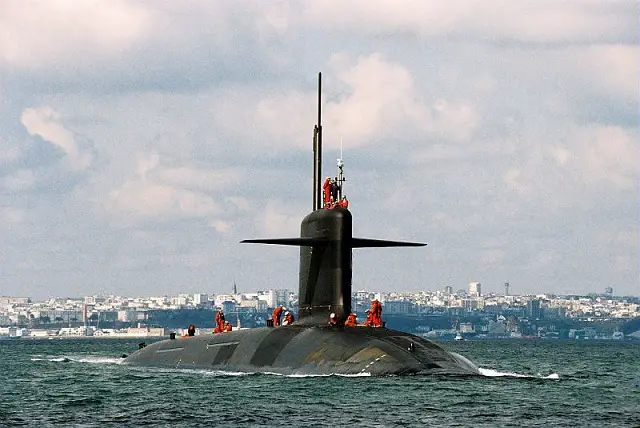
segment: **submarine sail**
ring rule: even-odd
[[[245,240],[241,243],[252,243],[296,246],[300,247],[298,320],[292,325],[251,329],[165,340],[151,344],[135,352],[124,360],[124,364],[153,366],[202,368],[216,370],[292,374],[368,374],[372,375],[433,374],[440,373],[466,375],[478,375],[479,371],[469,360],[421,337],[390,329],[360,326],[355,327],[327,326],[329,314],[333,313],[343,322],[351,312],[352,266],[352,249],[357,248],[407,247],[425,246],[425,243],[394,241],[352,237],[352,214],[346,206],[327,199],[320,184],[322,172],[321,73],[318,77],[318,121],[314,128],[313,149],[313,210],[301,222],[300,237]],[[340,179],[338,195],[344,182],[342,174],[342,161],[339,159]]]

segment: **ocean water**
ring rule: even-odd
[[[122,365],[120,355],[134,352],[139,340],[99,339],[24,340],[0,341],[0,426],[224,426],[387,427],[410,426],[509,427],[640,427],[640,342],[534,341],[527,340],[442,342],[444,347],[467,357],[481,367],[482,377],[424,376],[394,377],[344,377],[340,376],[290,377],[276,375],[139,368]]]

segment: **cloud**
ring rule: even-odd
[[[91,165],[92,157],[89,153],[81,153],[78,148],[73,133],[59,123],[60,115],[50,107],[42,107],[40,108],[28,108],[23,111],[21,117],[21,121],[27,130],[31,135],[38,135],[46,141],[60,148],[66,154],[66,158],[72,169],[79,171],[83,171]]]
[[[356,235],[430,242],[423,251],[357,252],[353,282],[378,290],[392,289],[399,283],[414,289],[436,289],[442,284],[462,286],[475,277],[488,287],[509,280],[517,291],[552,291],[562,283],[576,282],[574,289],[601,291],[603,284],[637,293],[637,215],[638,4],[633,2],[471,1],[401,3],[352,1],[256,2],[87,1],[63,2],[8,2],[0,15],[0,80],[5,81],[0,99],[0,214],[9,227],[0,230],[8,284],[48,284],[27,289],[44,296],[54,288],[72,293],[107,291],[126,294],[194,291],[217,292],[240,270],[249,288],[297,287],[297,251],[237,245],[245,237],[298,236],[300,221],[310,208],[311,141],[316,115],[316,72],[323,71],[324,170],[332,172],[340,141],[344,141],[348,193]]]
[[[637,5],[624,2],[603,3],[594,1],[576,2],[537,1],[511,2],[507,0],[495,1],[489,5],[481,1],[463,1],[435,2],[413,1],[400,4],[392,0],[377,1],[375,8],[366,0],[345,2],[338,0],[315,0],[309,3],[302,13],[308,23],[315,23],[327,28],[389,35],[407,33],[428,37],[461,37],[492,41],[508,40],[539,43],[558,42],[591,42],[617,40],[621,37],[631,43],[635,38],[634,31],[637,25],[633,17],[637,15]]]
[[[8,190],[14,192],[19,192],[26,191],[32,187],[35,183],[35,174],[30,170],[22,169],[17,171],[12,175],[6,176],[3,180],[3,187]]]
[[[140,157],[136,169],[136,176],[127,180],[118,188],[110,192],[110,210],[113,214],[120,215],[129,219],[157,218],[165,220],[177,215],[200,217],[205,217],[215,214],[220,211],[213,199],[203,194],[186,190],[175,186],[166,184],[151,177],[150,173],[159,167],[159,156],[155,153],[145,157]]]
[[[98,0],[90,0],[79,2],[71,0],[60,0],[53,3],[26,0],[16,3],[10,2],[3,5],[3,12],[0,16],[0,57],[13,67],[24,68],[35,68],[56,64],[60,66],[66,62],[81,63],[89,59],[99,59],[108,56],[113,58],[125,51],[147,34],[150,29],[150,13],[147,8],[137,3],[121,0],[106,1]]]
[[[25,213],[21,210],[11,207],[0,209],[0,218],[4,224],[18,224],[23,222],[25,218]]]
[[[223,218],[228,210],[223,210],[222,191],[242,177],[238,170],[222,170],[218,171],[200,170],[188,167],[171,168],[162,164],[158,152],[139,156],[132,175],[116,188],[109,191],[105,204],[108,214],[128,224],[151,221],[158,222],[169,222],[178,219],[200,219],[207,220],[209,225],[221,233],[229,233],[233,227],[232,222]]]
[[[443,99],[433,100],[431,105],[420,96],[419,88],[415,85],[412,74],[406,67],[388,60],[378,53],[359,56],[353,64],[345,53],[332,57],[332,67],[339,85],[346,88],[339,96],[323,99],[323,128],[327,147],[336,149],[342,139],[352,148],[368,145],[375,141],[393,136],[396,129],[402,127],[405,134],[438,136],[451,141],[461,141],[469,139],[479,124],[480,117],[474,106],[468,102],[457,103]],[[260,129],[268,132],[276,147],[289,146],[308,147],[308,140],[301,140],[299,135],[309,135],[309,123],[315,123],[316,107],[312,101],[315,97],[313,92],[294,92],[261,99],[257,104],[256,117],[261,123]]]
[[[608,182],[620,188],[632,188],[638,184],[638,139],[637,130],[628,131],[619,127],[609,126],[595,126],[578,132],[576,136],[576,148],[578,152],[577,157],[583,164],[587,181]]]

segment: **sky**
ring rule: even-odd
[[[354,249],[353,289],[386,292],[467,288],[469,281],[481,281],[484,292],[501,292],[507,281],[513,294],[602,292],[611,285],[616,295],[639,295],[639,140],[638,129],[640,4],[635,1],[421,1],[367,0],[249,1],[3,0],[0,15],[0,295],[35,297],[106,295],[143,296],[230,292],[235,281],[240,291],[298,287],[298,248],[240,244],[243,239],[299,236],[300,220],[312,210],[312,136],[316,120],[317,72],[323,72],[324,171],[333,175],[342,142],[348,198],[356,237],[427,242],[427,248]]]

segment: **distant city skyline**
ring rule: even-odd
[[[483,285],[478,295],[471,290],[473,284],[481,284],[473,282],[466,287],[457,287],[447,286],[436,289],[427,289],[405,290],[382,291],[373,289],[353,289],[351,294],[366,293],[370,293],[383,295],[394,294],[433,293],[442,292],[446,294],[465,295],[469,295],[474,297],[489,296],[506,296],[521,297],[542,295],[571,296],[583,296],[583,297],[595,295],[615,298],[630,297],[640,297],[640,293],[632,294],[616,294],[612,287],[607,287],[602,290],[582,293],[555,293],[551,292],[521,293],[513,292],[505,293],[504,283],[501,291],[485,290]],[[36,298],[26,295],[8,295],[0,294],[0,305],[4,299],[11,299],[28,298],[34,301],[46,301],[52,299],[85,299],[93,297],[102,298],[107,298],[115,296],[127,299],[143,299],[159,297],[165,297],[170,298],[180,296],[189,296],[191,299],[194,296],[205,296],[209,298],[221,296],[246,295],[252,295],[267,292],[275,289],[262,289],[258,290],[238,290],[235,294],[232,290],[226,291],[221,291],[216,293],[203,290],[192,292],[180,292],[173,294],[164,293],[127,295],[128,294],[100,294],[76,295],[51,295],[40,298]],[[281,288],[277,290],[285,290],[296,295],[298,290],[297,286],[292,288]]]
[[[428,247],[416,249],[357,249],[353,257],[353,289],[406,290],[467,289],[469,282],[482,282],[482,291],[500,293],[508,281],[514,293],[588,294],[613,287],[615,295],[640,295],[639,252],[638,132],[640,3],[634,2],[419,2],[410,7],[388,0],[378,2],[315,0],[304,2],[119,2],[5,2],[0,19],[0,191],[0,295],[25,295],[40,299],[53,296],[222,293],[237,283],[239,289],[297,288],[299,249],[239,244],[242,239],[299,236],[301,220],[311,208],[312,152],[317,72],[323,71],[324,174],[335,175],[335,162],[342,148],[355,236],[427,242]]]

